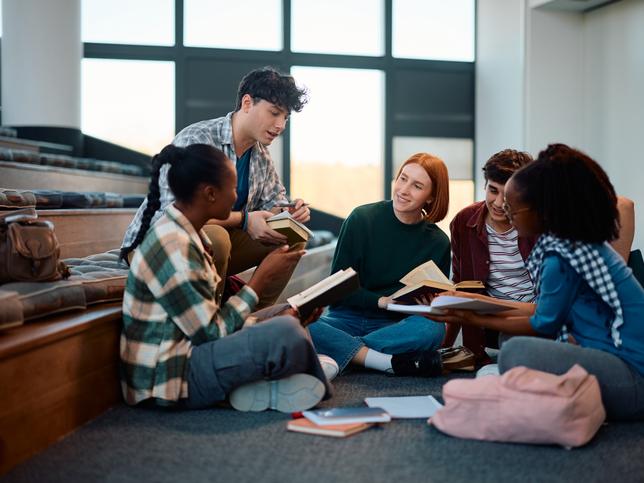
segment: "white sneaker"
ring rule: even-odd
[[[318,355],[319,360],[321,366],[328,381],[332,380],[338,375],[339,371],[339,367],[336,361],[329,356],[325,355]]]
[[[309,374],[296,374],[285,378],[271,381],[263,380],[243,385],[230,392],[229,401],[233,408],[240,411],[260,411],[271,409],[287,413],[302,411],[312,408],[321,401],[325,393],[325,386],[320,380]]]
[[[476,378],[491,375],[500,375],[498,364],[489,364],[482,366],[476,373]]]

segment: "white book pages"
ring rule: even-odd
[[[447,284],[451,284],[451,282],[442,272],[438,267],[433,260],[431,260],[417,267],[403,277],[403,278],[399,281],[405,285],[412,285],[419,284],[426,280],[431,280]]]

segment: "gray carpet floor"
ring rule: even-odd
[[[309,482],[313,483],[358,482],[430,482],[581,481],[585,483],[597,481],[644,482],[644,423],[614,423],[603,426],[593,441],[585,447],[569,451],[559,447],[491,443],[456,439],[443,434],[422,420],[396,420],[379,428],[373,428],[345,439],[330,438],[286,432],[288,416],[277,412],[241,413],[225,408],[188,412],[169,412],[130,408],[123,405],[114,408],[5,475],[1,482],[130,482]],[[395,378],[369,372],[357,372],[335,379],[336,396],[324,406],[361,406],[365,397],[379,395],[418,395],[429,394],[439,397],[444,379]]]

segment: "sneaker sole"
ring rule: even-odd
[[[322,400],[325,392],[324,384],[316,378],[308,374],[296,374],[283,379],[272,381],[259,381],[241,386],[233,391],[230,395],[230,405],[238,411],[263,411],[270,408],[282,412],[288,413],[306,410],[313,407]]]

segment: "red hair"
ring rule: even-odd
[[[444,219],[447,215],[449,204],[449,181],[448,170],[443,160],[436,156],[426,153],[418,153],[413,155],[404,162],[399,169],[395,179],[397,180],[405,166],[409,164],[417,164],[424,168],[431,180],[432,186],[431,201],[427,201],[423,209],[425,216],[425,220],[432,223],[436,223]]]

